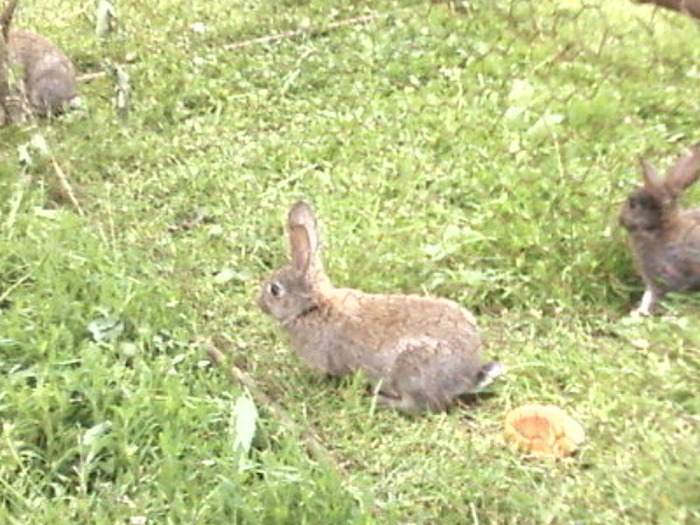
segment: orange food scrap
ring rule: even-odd
[[[544,455],[551,455],[559,457],[569,457],[585,440],[585,432],[582,426],[562,409],[552,405],[527,404],[510,411],[505,417],[505,437],[518,445],[523,451]]]

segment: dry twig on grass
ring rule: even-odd
[[[104,71],[98,71],[100,72],[88,73],[77,76],[76,81],[81,83],[84,82],[90,82],[97,79],[105,78],[108,74]]]
[[[340,476],[344,478],[345,474],[339,461],[326,449],[317,436],[310,432],[302,430],[289,414],[260,389],[255,380],[238,367],[229,363],[227,356],[210,341],[197,342],[205,351],[212,363],[223,368],[232,382],[244,386],[253,398],[258,407],[263,407],[286,427],[301,438],[309,455],[316,460],[333,466]]]
[[[79,216],[83,217],[84,213],[79,203],[71,186],[68,181],[64,171],[58,163],[55,157],[51,154],[51,162],[63,194],[68,200],[74,208],[76,212]]]
[[[229,44],[223,46],[224,49],[229,50],[236,49],[253,45],[268,43],[295,38],[299,36],[306,35],[312,36],[317,35],[321,35],[331,30],[352,25],[366,24],[379,19],[382,15],[368,15],[368,16],[352,18],[331,23],[323,27],[309,27],[261,37]]]
[[[270,43],[282,40],[292,39],[299,36],[306,35],[314,36],[324,34],[332,30],[348,26],[366,24],[381,18],[382,15],[368,15],[366,16],[353,18],[331,23],[323,27],[309,27],[251,39],[224,45],[222,49],[229,50],[236,49],[250,46],[258,44]],[[76,80],[79,82],[90,82],[94,80],[103,78],[107,76],[106,72],[102,71],[100,72],[88,73],[78,76]]]

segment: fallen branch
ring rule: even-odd
[[[71,204],[79,216],[83,217],[84,213],[70,185],[64,172],[53,155],[51,155],[51,161],[61,188]]]
[[[94,80],[103,78],[107,76],[107,72],[103,71],[99,71],[101,72],[88,73],[78,76],[76,79],[77,82],[89,82]]]
[[[317,461],[335,466],[338,473],[343,477],[344,473],[338,462],[314,434],[300,429],[298,424],[293,420],[289,414],[260,389],[254,379],[239,368],[229,363],[225,354],[210,341],[206,340],[197,342],[205,351],[212,363],[225,369],[229,378],[233,382],[244,386],[249,392],[258,407],[263,407],[286,427],[301,438],[309,455]]]
[[[368,15],[368,16],[353,18],[331,23],[324,27],[318,28],[310,27],[252,39],[224,45],[222,49],[229,50],[246,47],[258,44],[269,43],[293,38],[304,35],[321,35],[338,28],[354,25],[367,24],[382,17],[382,15]],[[76,78],[77,82],[83,83],[107,77],[107,72],[101,71],[99,72],[81,74]]]
[[[368,15],[368,16],[353,18],[331,23],[324,27],[318,28],[310,27],[252,39],[225,45],[222,47],[227,50],[237,49],[254,45],[268,43],[295,38],[304,35],[320,35],[332,30],[343,27],[354,25],[365,24],[381,18],[381,15]]]
[[[7,300],[11,293],[25,282],[32,276],[32,272],[30,271],[15,282],[6,289],[0,296],[0,309],[3,304]]]

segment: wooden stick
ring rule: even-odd
[[[77,82],[90,82],[90,81],[103,78],[107,76],[107,72],[101,71],[100,72],[88,73],[78,76],[76,79]]]
[[[258,407],[263,407],[286,427],[301,437],[307,451],[311,457],[320,462],[329,464],[334,466],[339,475],[344,476],[340,463],[334,459],[332,455],[323,445],[317,436],[310,432],[302,430],[289,414],[260,389],[254,379],[234,365],[230,365],[225,354],[210,341],[206,340],[197,342],[206,352],[211,361],[216,365],[221,366],[225,369],[230,380],[235,383],[241,384],[249,391]]]
[[[10,295],[14,290],[20,286],[25,282],[32,276],[31,271],[23,276],[18,280],[8,287],[0,296],[0,305],[5,302]]]
[[[55,171],[58,180],[66,196],[75,209],[79,216],[83,217],[84,213],[70,185],[64,172],[58,163],[55,157],[51,153],[51,161]]]
[[[325,27],[317,28],[312,27],[289,31],[281,33],[228,44],[223,46],[224,49],[229,50],[241,48],[259,44],[269,43],[293,38],[304,35],[316,35],[323,34],[331,30],[352,25],[365,24],[381,18],[382,15],[370,15],[366,16],[343,20],[331,23]]]
[[[322,28],[314,28],[312,27],[280,33],[224,45],[222,49],[229,50],[236,49],[264,43],[277,42],[275,41],[290,39],[307,34],[312,35],[324,34],[328,31],[339,28],[352,25],[366,24],[378,19],[383,15],[367,15],[369,16],[360,17],[334,22]],[[106,77],[107,73],[101,70],[100,72],[88,73],[78,76],[76,80],[79,82],[88,82]]]

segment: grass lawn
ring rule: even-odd
[[[111,73],[80,82],[85,108],[56,121],[0,129],[0,524],[526,524],[700,524],[700,295],[670,296],[654,319],[630,318],[643,290],[617,219],[618,207],[638,181],[638,158],[643,155],[664,168],[700,136],[700,34],[697,23],[679,14],[615,0],[477,0],[447,4],[402,0],[175,1],[119,1],[116,31],[97,39],[94,4],[76,0],[22,1],[15,25],[42,31],[73,57],[81,74],[100,73],[108,62],[129,75],[131,96],[128,114],[115,108],[116,82]],[[334,382],[303,368],[274,322],[254,304],[261,281],[286,260],[285,215],[299,197],[313,203],[322,225],[327,269],[334,283],[374,292],[425,293],[453,298],[477,314],[489,356],[503,361],[509,372],[471,405],[417,419],[375,408],[359,377]],[[565,407],[586,429],[589,439],[573,460],[536,460],[508,447],[501,437],[505,412],[529,401]],[[308,31],[291,39],[233,44],[302,28]],[[225,356],[225,366],[214,366],[206,353],[213,348]],[[361,17],[366,21],[332,27],[337,22]],[[700,203],[697,188],[684,201]]]

